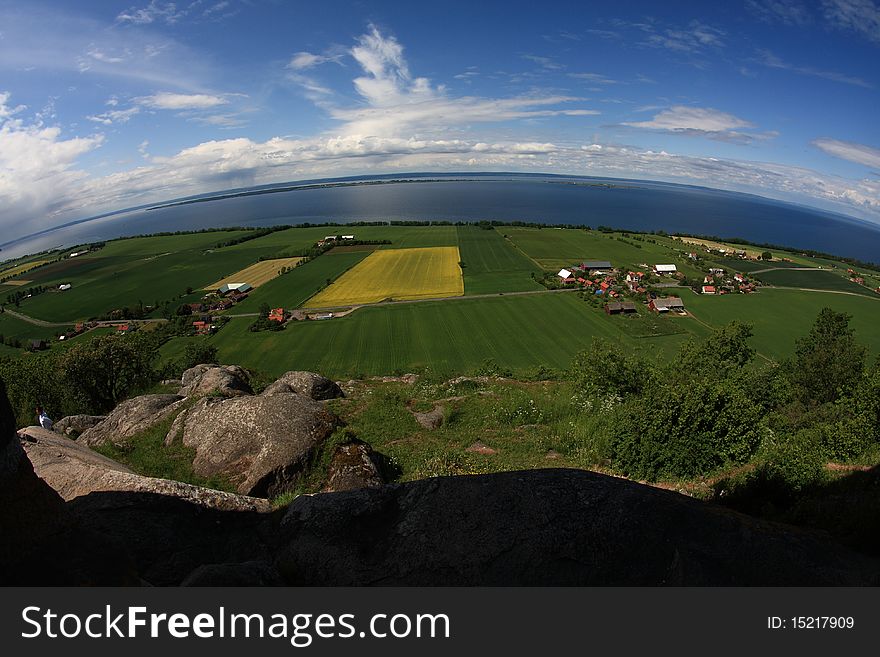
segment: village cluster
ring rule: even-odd
[[[674,287],[690,287],[698,294],[719,295],[735,293],[751,294],[756,288],[756,283],[741,273],[728,274],[723,268],[711,267],[700,280],[688,280],[675,264],[640,264],[638,271],[624,270],[613,266],[611,262],[602,260],[588,260],[562,269],[556,275],[556,285],[578,287],[586,292],[605,299],[604,309],[607,314],[628,314],[637,312],[637,307],[633,299],[641,299],[652,312],[663,313],[671,312],[686,314],[682,298],[675,296],[661,297],[657,290]],[[695,262],[701,258],[693,252],[687,256]]]

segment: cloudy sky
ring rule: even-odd
[[[193,194],[249,185],[327,176],[412,171],[535,171],[664,180],[740,190],[833,210],[880,223],[880,7],[875,0],[731,0],[727,3],[647,2],[360,2],[261,0],[150,0],[53,2],[0,0],[0,242],[100,212]]]

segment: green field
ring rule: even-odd
[[[880,354],[880,302],[858,296],[779,289],[765,289],[758,293],[747,295],[726,295],[722,296],[686,294],[682,297],[687,307],[697,318],[714,326],[721,326],[731,321],[738,320],[751,324],[755,330],[752,344],[762,355],[775,360],[790,356],[793,352],[795,339],[808,333],[820,310],[824,307],[829,307],[838,312],[845,312],[852,315],[851,325],[855,331],[857,340],[869,347],[874,355]]]
[[[262,304],[266,303],[273,307],[298,308],[309,298],[326,286],[328,279],[334,279],[367,257],[370,252],[364,251],[322,255],[266,283],[250,293],[247,299],[236,305],[234,312],[239,313],[257,312]]]
[[[693,331],[702,333],[703,328],[688,318],[674,318],[686,329],[683,333],[655,338],[633,339],[619,331],[617,320],[586,304],[573,293],[428,302],[361,309],[346,317],[322,321],[292,322],[282,332],[249,333],[247,319],[234,319],[210,340],[219,350],[222,362],[237,363],[276,375],[291,369],[315,370],[334,377],[387,374],[428,367],[451,375],[473,371],[489,358],[512,370],[523,371],[542,366],[565,368],[577,352],[587,347],[594,337],[604,338],[650,355],[671,355]],[[175,354],[183,348],[172,343],[162,351],[166,354]]]
[[[24,343],[32,339],[54,340],[57,332],[62,331],[61,328],[37,326],[16,318],[6,312],[0,314],[0,336],[18,338]]]
[[[473,226],[457,227],[457,233],[466,295],[534,290],[543,287],[532,278],[532,274],[540,275],[541,269],[521,252],[517,250],[495,230],[486,230]]]
[[[803,270],[781,269],[757,274],[756,277],[763,283],[780,287],[785,287],[848,292],[873,297],[880,299],[880,295],[865,287],[857,284],[838,274],[823,270]]]
[[[679,270],[692,277],[702,276],[681,253],[682,245],[667,238],[651,236],[638,236],[640,241],[629,235],[577,229],[533,228],[509,227],[497,227],[499,232],[508,236],[512,243],[546,270],[555,270],[587,259],[608,260],[616,267],[623,269],[635,269],[641,264],[675,264]]]

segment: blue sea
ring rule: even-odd
[[[746,239],[750,241],[810,249],[880,263],[880,226],[836,214],[754,196],[690,186],[629,180],[578,178],[507,174],[405,174],[384,178],[409,181],[380,184],[351,184],[384,177],[326,180],[331,186],[240,196],[128,211],[79,222],[2,245],[2,259],[50,249],[138,234],[214,227],[337,222],[410,220],[421,221],[469,221],[490,220],[614,226],[632,230],[677,232]]]

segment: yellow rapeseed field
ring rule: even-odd
[[[283,267],[293,267],[303,258],[299,257],[266,260],[256,263],[206,287],[203,289],[210,290],[215,290],[228,283],[247,283],[255,288],[277,277]]]
[[[0,278],[3,278],[11,276],[16,276],[22,274],[50,261],[48,260],[39,260],[30,262],[7,269],[0,272]],[[16,284],[13,282],[8,282],[8,284]]]
[[[464,290],[458,246],[377,250],[308,301],[304,306],[312,308],[333,307],[379,302],[387,299],[398,300],[426,299],[464,295]]]

